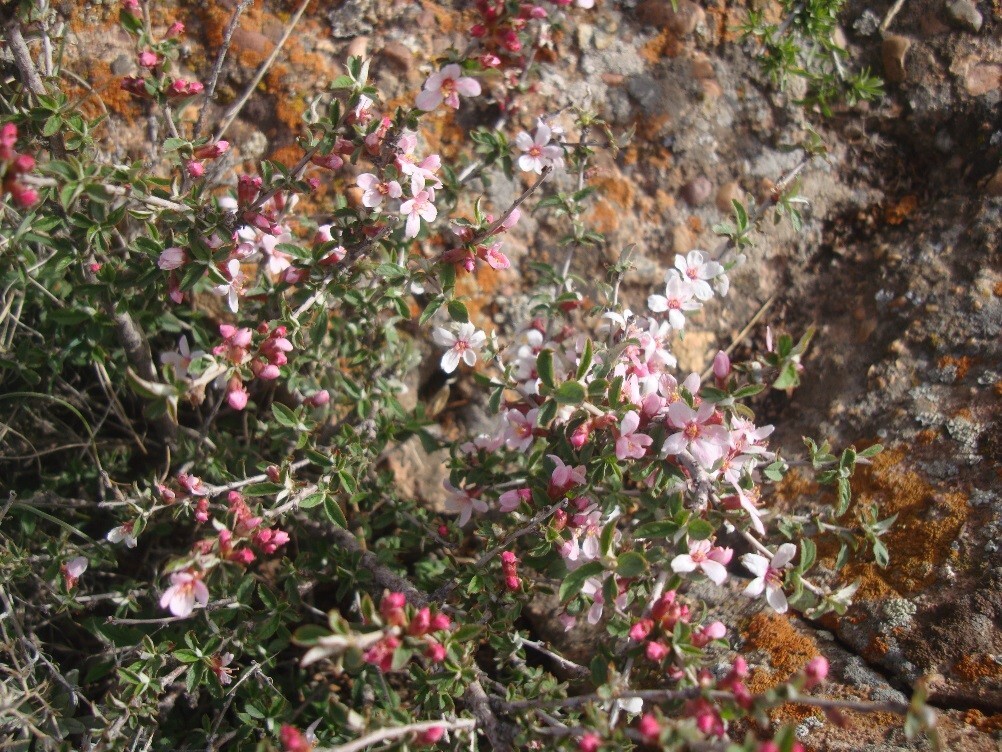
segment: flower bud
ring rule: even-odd
[[[438,613],[432,616],[430,624],[430,631],[446,631],[450,629],[451,625],[451,620],[446,614]]]
[[[146,68],[151,69],[155,67],[159,64],[160,60],[159,56],[151,50],[146,50],[139,54],[138,62],[140,66]]]
[[[595,734],[590,732],[585,734],[579,739],[577,747],[578,752],[598,752],[601,744],[600,738]]]
[[[429,607],[423,607],[417,612],[411,620],[408,626],[408,634],[415,636],[420,636],[424,634],[429,630],[431,622],[431,616]]]
[[[731,365],[729,357],[725,351],[718,351],[713,361],[713,373],[719,383],[725,381],[730,374],[731,370]]]
[[[805,667],[804,671],[806,678],[805,688],[810,689],[824,681],[829,671],[829,663],[825,657],[821,656],[817,656],[809,661]]]
[[[203,163],[197,160],[190,160],[185,163],[186,172],[193,178],[199,178],[203,176],[205,172],[205,168]]]
[[[169,38],[177,37],[181,35],[185,32],[185,24],[179,21],[175,21],[167,30],[166,35]]]
[[[669,654],[669,647],[658,641],[652,641],[647,644],[645,650],[646,657],[652,662],[659,663]]]
[[[656,744],[659,740],[661,732],[661,726],[653,714],[648,713],[642,717],[638,725],[638,730],[647,744]]]
[[[632,626],[629,633],[630,639],[638,642],[646,639],[652,630],[654,625],[653,620],[646,618],[640,620]]]
[[[441,726],[435,726],[419,733],[415,740],[415,744],[422,746],[429,746],[438,743],[444,735],[444,728]]]

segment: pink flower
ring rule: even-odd
[[[644,434],[636,433],[640,420],[637,411],[629,410],[622,420],[618,437],[615,444],[616,457],[621,461],[628,458],[639,459],[644,457],[648,447],[654,441],[651,437]]]
[[[563,152],[559,146],[549,144],[551,136],[551,130],[544,122],[538,122],[534,137],[530,137],[528,133],[523,131],[516,136],[515,143],[523,153],[518,160],[519,168],[524,171],[540,174],[545,166],[560,167],[563,162],[562,158]]]
[[[649,660],[655,663],[659,663],[667,657],[670,651],[670,649],[663,643],[659,641],[650,641],[645,648],[645,654],[648,659]]]
[[[526,487],[521,489],[513,489],[502,493],[498,500],[500,511],[507,513],[513,512],[524,502],[528,502],[531,498],[531,490]]]
[[[551,454],[546,456],[554,463],[555,467],[551,474],[550,485],[550,494],[557,497],[562,496],[575,485],[582,485],[586,483],[586,478],[584,474],[585,469],[583,465],[572,467],[565,465],[562,459],[555,455]]]
[[[671,426],[682,430],[669,436],[661,451],[670,455],[678,455],[688,447],[694,458],[705,468],[710,468],[725,452],[728,441],[728,433],[724,427],[718,424],[707,423],[715,412],[714,404],[707,402],[701,403],[696,411],[681,399],[668,406],[668,420]]]
[[[713,547],[709,540],[691,541],[689,553],[677,556],[671,561],[671,567],[674,572],[685,573],[700,569],[710,580],[719,585],[725,581],[728,575],[725,564],[729,562],[733,554],[733,550],[719,547]]]
[[[534,440],[534,434],[538,412],[538,408],[534,408],[524,414],[518,410],[508,410],[505,414],[505,420],[507,421],[505,442],[508,449],[517,451],[524,452],[531,446]]]
[[[483,331],[479,331],[470,321],[458,325],[453,332],[440,327],[436,328],[433,332],[433,340],[437,345],[448,348],[441,360],[440,365],[444,372],[451,373],[456,369],[461,359],[467,366],[473,366],[477,359],[477,352],[482,346],[487,338]]]
[[[669,324],[676,330],[684,330],[685,318],[683,311],[690,311],[697,310],[701,307],[699,302],[693,300],[694,294],[693,290],[675,275],[671,275],[666,285],[665,295],[651,295],[648,299],[648,306],[651,311],[658,312],[668,311]]]
[[[169,38],[177,37],[183,34],[185,30],[185,24],[179,21],[175,21],[167,30],[166,35]]]
[[[417,236],[420,228],[420,218],[430,223],[437,218],[437,208],[432,203],[434,199],[433,192],[428,190],[419,190],[412,199],[404,202],[400,208],[400,213],[407,216],[405,228],[405,238],[413,238]]]
[[[742,593],[749,596],[757,596],[765,590],[767,603],[778,613],[785,613],[788,608],[788,601],[782,589],[783,581],[782,570],[787,567],[796,554],[796,546],[791,543],[783,543],[777,550],[771,560],[762,555],[749,553],[742,556],[741,560],[745,567],[757,576],[746,587]]]
[[[458,64],[453,63],[446,66],[440,71],[432,74],[424,83],[424,89],[416,98],[416,108],[426,111],[434,110],[443,100],[448,107],[459,109],[459,95],[469,97],[481,95],[481,87],[478,81],[471,77],[462,76],[462,71]]]
[[[171,585],[164,593],[160,600],[160,607],[169,610],[175,616],[183,618],[188,616],[192,613],[196,602],[204,607],[208,602],[209,594],[200,573],[189,570],[171,573]]]
[[[356,180],[357,185],[363,189],[362,204],[369,208],[378,208],[385,198],[400,198],[402,194],[401,185],[396,181],[381,181],[372,173],[361,173]]]
[[[286,544],[290,539],[288,534],[280,529],[263,528],[257,530],[254,534],[253,539],[254,545],[263,553],[269,555],[275,553],[278,548]]]
[[[469,521],[474,510],[480,513],[488,512],[488,504],[482,499],[474,496],[465,490],[457,488],[446,479],[442,485],[450,494],[445,501],[446,511],[459,514],[459,527],[465,526]]]
[[[477,256],[487,263],[492,269],[499,270],[508,269],[510,266],[510,261],[506,255],[500,251],[502,241],[498,241],[488,247],[483,245],[477,245],[476,250]]]

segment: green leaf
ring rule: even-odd
[[[835,516],[840,517],[846,513],[850,505],[851,499],[851,491],[850,484],[847,478],[839,478],[837,488],[838,504]]]
[[[587,374],[593,359],[593,346],[590,337],[586,342],[580,361],[577,373],[577,379],[580,380]]]
[[[181,662],[188,664],[197,662],[201,660],[201,657],[192,650],[186,649],[178,649],[172,652],[172,656]]]
[[[298,416],[289,408],[283,404],[278,402],[273,402],[271,408],[276,421],[281,425],[287,427],[294,428],[298,427],[300,422]]]
[[[557,402],[553,400],[547,400],[540,406],[536,421],[538,427],[543,428],[547,427],[555,418],[558,408]]]
[[[773,384],[773,388],[783,390],[796,387],[800,384],[799,374],[795,363],[791,361],[784,364],[778,377]]]
[[[419,324],[423,326],[427,323],[442,306],[445,302],[445,298],[442,296],[434,296],[428,303],[419,318]]]
[[[704,540],[710,538],[713,534],[715,530],[712,524],[705,520],[697,518],[690,521],[687,528],[690,539],[695,540]]]
[[[673,538],[678,531],[680,526],[675,522],[668,520],[663,520],[640,525],[634,532],[634,537],[640,539],[663,539]]]
[[[621,576],[629,578],[638,576],[647,570],[647,562],[645,557],[638,552],[631,551],[620,554],[617,558],[616,573]]]
[[[319,491],[307,496],[299,502],[299,509],[309,509],[324,503],[326,501],[327,495],[324,491]]]
[[[550,389],[554,388],[553,352],[549,349],[543,349],[537,357],[536,366],[537,373],[543,384]]]
[[[448,303],[447,309],[450,316],[454,321],[461,323],[465,323],[469,322],[469,314],[466,305],[462,302],[458,300],[453,300]]]
[[[883,446],[880,444],[875,444],[868,448],[859,452],[858,455],[859,458],[870,459],[878,454],[883,450]]]
[[[585,400],[586,394],[585,389],[578,381],[567,381],[560,385],[554,393],[554,396],[558,404],[573,405],[581,404]]]
[[[331,496],[327,496],[323,503],[324,510],[329,520],[339,527],[344,528],[348,527],[347,521],[340,507],[335,498]]]
[[[566,602],[570,600],[580,592],[586,580],[591,577],[596,576],[605,571],[602,563],[597,561],[592,561],[569,573],[560,586],[558,595],[561,602]]]
[[[802,572],[807,572],[813,565],[816,559],[816,546],[812,540],[805,538],[801,541],[800,560],[798,569]]]

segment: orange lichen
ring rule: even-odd
[[[746,683],[753,695],[763,693],[787,681],[800,672],[808,661],[819,654],[815,641],[794,628],[785,616],[763,612],[752,617],[747,625],[745,651],[762,650],[768,654],[771,670],[755,669]],[[780,723],[797,722],[818,714],[816,709],[801,705],[786,705],[769,712],[773,720]]]
[[[624,210],[632,209],[635,199],[635,188],[633,182],[617,177],[605,177],[592,181],[591,185],[598,190],[599,194],[609,201],[616,204]]]
[[[655,37],[641,48],[640,53],[642,57],[650,63],[656,63],[661,57],[675,57],[679,55],[684,47],[683,43],[670,28],[666,27]]]
[[[871,465],[861,467],[855,483],[855,504],[863,506],[878,502],[881,518],[898,514],[896,522],[882,540],[890,551],[892,566],[882,569],[872,562],[850,562],[843,571],[845,581],[860,580],[860,588],[856,595],[857,602],[911,594],[935,581],[935,570],[946,560],[950,552],[950,545],[958,536],[967,516],[968,504],[965,496],[958,491],[937,489],[907,465],[908,449],[900,447],[884,451],[875,457]],[[826,566],[833,566],[836,549],[831,545],[819,545],[819,554]]]
[[[987,716],[977,709],[970,709],[963,716],[963,721],[968,724],[974,726],[980,731],[987,733],[1002,731],[1002,713]]]
[[[968,654],[954,664],[953,668],[955,672],[965,679],[972,681],[985,678],[993,678],[1002,677],[1002,666],[989,655],[983,654]]]
[[[592,207],[588,214],[588,221],[592,223],[599,232],[604,233],[610,233],[614,231],[618,228],[620,221],[620,213],[609,201],[599,199]]]
[[[956,368],[956,380],[960,381],[965,377],[974,362],[973,358],[969,356],[954,357],[954,356],[942,356],[938,361],[938,368],[943,369],[952,366]]]

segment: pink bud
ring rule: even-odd
[[[203,176],[205,172],[205,168],[202,162],[195,160],[190,160],[185,163],[186,170],[191,177],[195,178],[199,178]]]
[[[159,56],[151,50],[146,50],[139,54],[139,65],[142,67],[152,69],[160,62]]]
[[[227,397],[227,402],[230,407],[236,411],[240,411],[244,409],[248,403],[249,395],[247,391],[239,381],[238,377],[234,377],[236,381],[231,380]]]
[[[648,713],[642,717],[638,725],[638,730],[643,737],[645,742],[649,744],[655,744],[659,741],[661,730],[660,725],[656,718],[653,714]]]
[[[516,575],[511,575],[505,578],[506,588],[511,591],[516,591],[520,590],[521,586],[521,582],[520,578]]]
[[[450,629],[451,625],[451,620],[446,614],[438,613],[431,617],[430,631],[446,631]]]
[[[11,165],[10,169],[16,174],[29,172],[33,169],[36,163],[34,157],[26,154],[22,154],[15,159]]]
[[[669,647],[658,641],[652,641],[647,643],[645,651],[647,659],[655,663],[659,663],[669,654]]]
[[[429,746],[438,743],[444,735],[444,728],[441,726],[435,726],[419,733],[415,739],[416,744],[423,746]]]
[[[179,247],[169,247],[162,252],[158,260],[158,267],[162,270],[171,270],[179,268],[185,264],[188,259],[185,250]]]
[[[330,393],[326,390],[320,390],[311,396],[308,400],[311,405],[315,407],[321,407],[329,403],[330,399]]]
[[[821,656],[817,656],[809,661],[805,667],[804,671],[806,678],[805,688],[810,689],[824,681],[829,671],[829,663],[825,657]]]
[[[725,351],[718,351],[713,362],[713,372],[715,377],[721,381],[725,380],[729,375],[731,371],[731,365],[729,357]]]
[[[598,752],[601,745],[601,739],[595,734],[590,732],[583,735],[578,741],[578,745],[577,746],[578,752]]]
[[[629,634],[631,639],[638,642],[646,639],[652,630],[654,625],[651,619],[646,618],[640,620],[631,627]]]
[[[203,145],[194,149],[193,154],[197,159],[213,159],[217,158],[228,151],[230,144],[226,140],[221,140],[214,143]]]
[[[408,634],[415,636],[420,636],[424,634],[429,630],[431,623],[431,616],[429,607],[423,607],[417,612],[411,620],[408,626]]]
[[[27,187],[13,181],[8,187],[15,204],[20,208],[27,209],[39,201],[39,194],[35,189]]]
[[[169,38],[177,37],[183,34],[185,30],[185,25],[179,21],[175,21],[168,29],[166,35]]]

